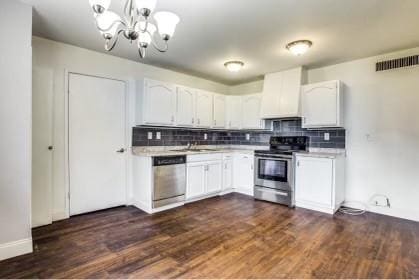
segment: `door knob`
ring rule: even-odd
[[[125,151],[124,147],[123,149],[122,147],[121,149],[116,152],[119,153],[124,153]]]

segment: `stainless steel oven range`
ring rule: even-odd
[[[287,205],[293,208],[295,204],[294,169],[295,166],[293,153],[296,152],[306,151],[307,149],[308,138],[303,136],[299,136],[297,137],[270,137],[270,150],[263,150],[255,151],[255,170],[254,195],[256,199],[269,201]]]

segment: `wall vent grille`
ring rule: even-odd
[[[396,59],[385,61],[380,62],[376,63],[376,72],[384,71],[388,70],[401,68],[419,65],[419,55],[416,55],[412,56]]]

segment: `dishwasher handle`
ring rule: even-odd
[[[178,155],[176,156],[162,156],[154,157],[153,160],[153,166],[164,166],[171,165],[186,164],[186,155],[182,155],[178,156]]]

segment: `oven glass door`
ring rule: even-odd
[[[270,159],[265,158],[261,159],[258,159],[258,168],[257,173],[258,179],[271,181],[282,182],[288,182],[288,162],[287,160],[277,159]]]

